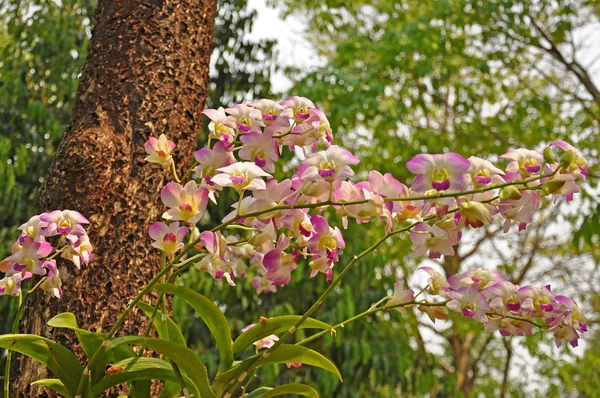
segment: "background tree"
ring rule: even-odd
[[[558,139],[576,140],[592,157],[598,146],[598,115],[600,111],[591,71],[599,57],[593,52],[585,58],[586,38],[598,36],[598,9],[594,2],[419,1],[341,2],[316,2],[308,1],[288,3],[289,12],[304,18],[309,28],[309,35],[325,65],[308,71],[290,70],[291,76],[302,75],[293,90],[314,99],[325,107],[334,130],[345,135],[344,144],[361,155],[363,171],[374,168],[405,178],[410,177],[403,165],[407,159],[426,148],[429,152],[453,151],[480,156],[518,146],[530,146]],[[467,394],[505,395],[525,388],[540,388],[540,394],[560,392],[558,359],[542,353],[543,342],[527,346],[528,350],[511,348],[519,339],[488,339],[475,328],[452,321],[452,328],[434,326],[419,319],[419,326],[408,333],[421,357],[428,358],[423,339],[440,341],[438,360],[432,363],[436,378],[429,387],[432,394],[445,394],[443,389],[460,390]],[[557,283],[570,285],[574,289],[595,293],[599,287],[581,280],[577,273],[584,269],[591,275],[597,274],[598,217],[593,215],[599,203],[593,189],[586,192],[577,212],[560,221],[561,234],[556,233],[556,226],[547,229],[532,225],[519,241],[504,242],[496,227],[474,236],[470,246],[459,248],[460,258],[447,260],[439,264],[449,275],[468,265],[497,266],[515,281],[526,281],[542,273],[554,275]],[[380,251],[381,258],[346,282],[354,289],[366,288],[364,307],[369,305],[369,290],[390,289],[394,277],[410,274],[419,263],[409,256],[410,246],[397,243]],[[513,377],[516,359],[523,355],[532,355],[543,370],[543,381],[537,385],[527,378]],[[374,359],[352,362],[352,356],[338,352],[345,338],[338,336],[331,346],[340,364],[351,363],[346,371],[353,374],[374,369],[385,372]],[[418,369],[406,377],[406,382],[388,385],[390,391],[418,394],[425,392],[427,387],[408,383],[419,376]],[[396,340],[391,334],[372,340],[371,349]],[[345,396],[350,396],[361,387],[345,384],[339,387]],[[584,223],[574,242],[567,241],[564,230],[576,230]],[[349,231],[350,246],[361,245],[364,238]],[[335,308],[329,307],[329,313],[342,310],[344,293],[340,292]],[[347,339],[357,339],[363,330],[343,330]],[[483,251],[486,261],[472,256],[474,246]]]

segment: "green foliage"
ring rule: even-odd
[[[280,316],[262,320],[251,328],[240,335],[233,343],[233,352],[234,356],[238,355],[246,348],[257,341],[272,334],[284,333],[294,326],[303,317],[296,315],[290,315],[288,316]],[[302,329],[309,328],[326,329],[330,329],[331,326],[316,319],[311,318],[307,318],[300,327]]]
[[[247,395],[248,398],[254,397],[269,398],[282,395],[289,394],[294,394],[314,398],[318,398],[319,396],[318,392],[311,387],[306,385],[298,384],[289,384],[271,388],[266,388],[258,389]]]
[[[559,139],[574,142],[591,161],[590,176],[597,176],[597,149],[600,145],[598,131],[600,106],[582,86],[577,76],[545,49],[550,45],[532,24],[534,20],[561,51],[568,62],[572,61],[572,33],[583,26],[597,33],[598,9],[594,2],[531,2],[459,0],[455,1],[356,1],[352,2],[300,0],[285,2],[287,13],[310,20],[307,33],[323,61],[322,65],[305,70],[289,68],[288,72],[297,82],[291,93],[308,97],[325,110],[337,139],[343,136],[343,145],[359,156],[361,162],[355,169],[361,179],[372,169],[391,173],[401,181],[412,177],[403,164],[414,155],[422,152],[437,153],[451,151],[484,157],[516,147],[533,147]],[[354,375],[341,388],[326,391],[343,397],[357,396],[376,389],[362,388],[366,384],[364,374],[374,370],[379,376],[381,396],[395,396],[398,390],[409,396],[420,396],[433,391],[440,396],[458,394],[453,368],[455,357],[446,339],[453,337],[447,328],[441,335],[444,353],[435,359],[416,346],[393,347],[421,336],[416,327],[394,324],[388,330],[386,323],[366,324],[367,330],[349,328],[329,344],[321,343],[319,350],[341,364],[342,374]],[[382,248],[344,281],[349,291],[341,291],[322,310],[323,321],[337,312],[342,317],[369,305],[391,288],[393,281],[412,274],[419,261],[410,257],[410,241],[396,241]],[[573,252],[598,259],[597,179],[591,177],[578,213],[563,220],[558,229],[570,223],[575,233],[572,247],[566,242],[558,244],[550,239],[544,244],[555,249],[535,254],[534,267],[527,267],[524,275],[532,275],[542,256],[547,255],[553,264],[570,261],[577,265]],[[507,355],[495,338],[488,346],[480,360],[472,394],[499,395],[502,381],[492,375],[502,371],[503,361],[491,360]],[[530,257],[528,250],[516,251],[519,246],[532,248],[531,241],[524,235],[522,241],[509,244],[514,252],[512,263],[504,265],[515,276],[523,269],[519,253]],[[344,234],[347,245],[354,253],[370,238],[351,226]],[[402,362],[392,369],[380,360],[375,363],[368,359],[390,352],[401,352],[414,369]],[[371,352],[361,353],[359,347],[348,344],[343,355],[338,348],[345,336],[354,341],[367,339]],[[467,354],[470,362],[477,356],[484,338],[476,338]],[[579,283],[557,269],[552,274],[579,290]],[[475,327],[453,319],[451,330],[464,330],[463,336]],[[527,380],[511,380],[510,392],[527,386]],[[444,261],[441,267],[456,272],[462,264]],[[549,342],[538,342],[532,356],[539,356],[540,347]],[[556,373],[546,373],[546,380],[556,380]],[[489,267],[480,257],[476,266]],[[561,362],[548,358],[555,367]],[[353,296],[354,300],[346,300],[346,294]]]
[[[94,386],[93,391],[94,396],[99,396],[105,391],[122,383],[143,380],[164,380],[174,382],[179,382],[178,378],[169,362],[156,358],[138,357],[134,357],[112,364],[111,369],[119,372],[104,378]],[[191,379],[187,376],[183,375],[187,387],[195,397],[201,396],[198,389]],[[178,396],[178,395],[163,394],[165,397]]]
[[[211,300],[191,289],[181,286],[176,286],[165,284],[155,285],[155,290],[165,293],[169,293],[175,295],[186,302],[193,308],[208,327],[218,347],[220,359],[219,370],[221,371],[229,368],[233,361],[231,334],[227,320],[219,308]]]
[[[82,374],[83,369],[76,356],[68,349],[48,339],[39,336],[31,335],[19,335],[7,334],[0,336],[0,347],[14,351],[30,357],[43,364],[55,374],[69,392],[68,396],[73,397],[77,389],[79,380]]]

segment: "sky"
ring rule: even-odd
[[[277,47],[278,59],[281,65],[286,66],[294,65],[304,67],[311,67],[321,64],[314,48],[305,38],[306,22],[295,16],[290,16],[283,20],[281,10],[267,6],[266,0],[251,0],[249,3],[251,7],[257,10],[258,16],[251,33],[248,37],[250,40],[265,39],[278,39]],[[275,92],[284,92],[290,89],[292,85],[291,80],[282,73],[284,72],[280,71],[273,76],[272,81],[273,88]]]

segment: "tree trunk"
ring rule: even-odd
[[[99,0],[90,50],[81,76],[71,122],[60,146],[41,193],[39,210],[69,209],[79,211],[91,221],[88,231],[94,250],[94,261],[78,270],[67,264],[71,277],[64,281],[64,295],[61,300],[51,299],[40,293],[31,296],[21,328],[21,332],[49,336],[69,347],[77,347],[75,338],[62,330],[48,330],[46,321],[60,312],[69,311],[76,315],[80,326],[89,330],[107,332],[129,301],[160,269],[160,254],[151,248],[147,232],[150,224],[159,218],[164,210],[158,195],[167,178],[159,165],[145,163],[143,146],[147,138],[165,133],[176,143],[175,157],[180,173],[191,165],[198,132],[202,125],[202,111],[208,87],[208,77],[216,0]],[[13,368],[12,397],[31,397],[41,395],[41,391],[32,389],[29,383],[48,376],[44,368],[29,360],[24,360]],[[133,313],[122,326],[122,333],[134,335],[143,333],[148,321]]]

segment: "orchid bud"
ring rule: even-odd
[[[489,209],[482,203],[475,201],[470,201],[468,202],[462,202],[460,205],[460,211],[465,223],[472,226],[476,228],[485,225],[492,224],[492,215]]]
[[[551,147],[546,147],[543,152],[544,160],[547,163],[556,163]]]
[[[507,199],[517,200],[521,198],[521,194],[518,188],[517,189],[514,185],[510,185],[505,187],[500,190],[499,197],[502,200],[509,200]]]
[[[571,165],[574,159],[574,152],[571,150],[566,150],[561,157],[560,164],[561,166],[566,168],[567,167]]]
[[[547,181],[543,183],[541,187],[542,195],[545,196],[554,193],[560,189],[562,188],[566,181],[564,180],[553,179]]]

